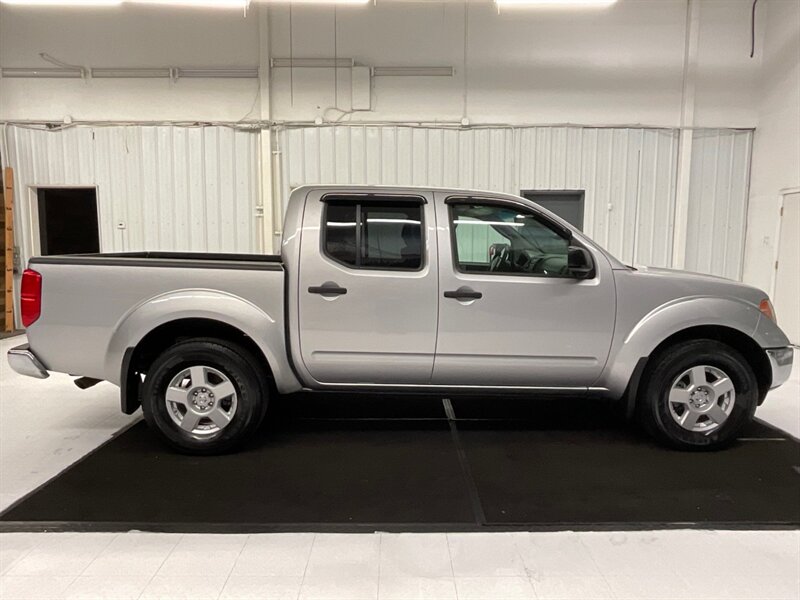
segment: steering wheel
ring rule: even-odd
[[[567,264],[562,256],[551,256],[553,255],[543,257],[538,261],[535,268],[535,272],[544,275],[566,275],[569,273]]]
[[[503,272],[510,272],[512,266],[510,248],[506,245],[501,245],[494,253],[490,262],[490,272],[494,272],[498,271]]]

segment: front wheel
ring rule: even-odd
[[[641,394],[637,401],[639,416],[646,430],[659,440],[679,449],[717,449],[735,440],[754,415],[758,400],[758,384],[752,369],[740,353],[726,344],[713,340],[694,340],[674,345],[652,358],[653,363],[645,374]]]
[[[247,352],[236,346],[217,340],[189,340],[172,346],[155,359],[145,378],[142,400],[144,416],[149,425],[158,432],[168,444],[181,451],[194,454],[218,454],[229,450],[242,443],[254,433],[265,415],[267,391],[254,360]]]

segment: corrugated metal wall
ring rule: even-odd
[[[693,135],[685,269],[719,275],[734,279],[741,279],[742,271],[748,200],[752,131],[740,130],[696,130]]]
[[[332,126],[280,129],[277,137],[281,160],[283,202],[293,187],[308,183],[406,184],[474,188],[519,194],[521,190],[585,189],[585,229],[590,236],[624,261],[667,266],[671,263],[678,137],[677,130],[561,127],[457,129],[387,126]]]
[[[340,126],[278,128],[280,192],[285,204],[291,188],[307,183],[405,184],[462,187],[518,193],[522,190],[585,189],[585,228],[588,234],[624,261],[661,266],[671,266],[675,208],[678,130],[662,129],[556,127],[459,129],[392,126]],[[80,185],[97,186],[103,251],[170,250],[257,252],[260,222],[257,217],[259,157],[258,133],[222,127],[124,126],[71,128],[54,132],[8,125],[6,162],[15,168],[17,185],[17,241],[24,261],[32,254],[29,201],[36,186]],[[695,130],[693,140],[686,256],[686,268],[737,278],[741,275],[752,131]]]
[[[7,130],[7,163],[14,167],[17,193],[17,241],[24,261],[31,256],[33,245],[30,212],[30,204],[37,186],[96,186],[102,251],[168,250],[238,252],[258,252],[258,220],[255,215],[258,199],[259,134],[222,127],[130,126],[78,127],[55,131],[9,126]]]
[[[591,237],[625,262],[658,266],[672,266],[679,131],[672,129],[554,127],[459,129],[388,126],[341,126],[280,128],[277,137],[281,161],[282,197],[285,204],[291,189],[305,183],[332,183],[407,184],[484,189],[518,194],[523,190],[586,190],[584,228]],[[749,176],[752,130],[695,130],[692,147],[686,268],[738,279],[741,275]]]

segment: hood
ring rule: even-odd
[[[684,279],[689,279],[706,280],[720,282],[727,282],[742,285],[746,285],[728,278],[719,276],[700,273],[689,271],[648,266],[641,266],[637,265],[635,269],[640,272],[669,277],[674,277]]]
[[[686,295],[716,295],[740,298],[757,306],[763,299],[769,297],[764,291],[749,285],[730,279],[718,276],[679,270],[645,266],[637,268],[632,274],[646,277],[650,281],[657,279],[666,286]]]

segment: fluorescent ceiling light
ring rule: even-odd
[[[76,7],[107,6],[119,6],[123,4],[145,4],[184,7],[215,8],[245,9],[251,4],[250,0],[0,0],[1,3],[24,6],[62,6],[67,7],[72,6]],[[360,5],[368,3],[372,0],[252,0],[255,2],[268,4],[273,3],[285,3],[317,5]]]
[[[497,7],[604,7],[609,6],[617,2],[617,0],[495,0]]]
[[[334,5],[332,4],[341,5],[361,5],[370,3],[373,0],[253,0],[257,3],[276,4],[286,3],[299,4]]]
[[[248,0],[125,0],[126,4],[161,5],[165,6],[186,7],[235,9],[240,10],[246,9],[249,3]]]
[[[76,7],[107,6],[118,6],[122,4],[124,0],[0,0],[0,3],[11,5],[30,6],[59,6],[68,7],[72,6]]]

